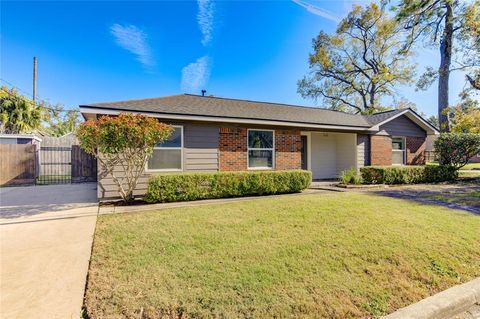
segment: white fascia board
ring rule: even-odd
[[[0,134],[0,138],[23,138],[36,140],[40,142],[43,140],[35,135],[25,134]]]
[[[144,112],[125,110],[109,110],[90,107],[80,107],[80,112],[85,115],[89,114],[112,115],[117,115],[122,112],[126,112],[145,115],[148,116],[158,118],[174,120],[183,120],[202,121],[211,122],[228,123],[245,124],[268,125],[298,127],[308,128],[341,130],[352,131],[371,131],[371,128],[367,127],[344,126],[301,123],[297,123],[273,120],[243,119],[234,118],[216,117],[207,116],[187,115],[168,114]]]

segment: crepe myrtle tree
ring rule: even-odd
[[[130,202],[134,200],[133,192],[136,187],[139,178],[143,172],[147,162],[153,152],[153,147],[157,144],[167,139],[173,131],[172,127],[153,118],[129,113],[122,113],[117,117],[107,116],[103,116],[96,120],[89,120],[80,125],[76,133],[78,139],[81,147],[88,153],[97,157],[101,165],[100,178],[111,175],[118,189],[118,193],[125,202]],[[115,173],[114,168],[118,166],[122,167],[122,174]]]

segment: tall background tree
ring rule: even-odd
[[[309,57],[310,73],[298,82],[298,92],[304,97],[320,99],[332,109],[341,110],[356,113],[370,114],[388,108],[393,108],[393,104],[387,105],[386,98],[393,98],[397,94],[395,89],[399,85],[412,83],[415,67],[409,63],[410,53],[408,45],[404,40],[405,30],[397,20],[389,15],[384,6],[373,3],[365,7],[355,6],[345,19],[340,22],[335,34],[329,35],[322,31],[313,41],[313,52]]]
[[[44,101],[41,101],[35,104],[31,99],[21,94],[14,88],[10,89],[3,85],[0,89],[0,132],[16,134],[21,133],[29,133],[37,131],[53,136],[61,136],[75,131],[82,121],[80,117],[80,113],[78,109],[66,109],[61,105],[52,105]]]
[[[480,17],[479,12],[480,0],[471,1],[449,0],[401,0],[398,6],[398,18],[410,32],[409,40],[415,42],[422,39],[425,45],[438,47],[440,55],[440,63],[438,69],[428,68],[419,81],[418,88],[425,89],[438,79],[438,114],[441,130],[449,132],[449,121],[446,109],[450,106],[449,101],[449,79],[452,71],[461,70],[467,72],[467,80],[473,85],[478,82],[469,80],[477,78],[480,58],[479,51],[479,35]]]
[[[9,89],[3,85],[0,89],[0,131],[3,133],[10,133],[14,134],[23,133],[28,133],[41,127],[41,125],[44,115],[41,108],[36,106],[33,101],[19,94],[14,88]]]
[[[46,116],[43,127],[45,132],[50,135],[55,137],[66,135],[66,134],[75,132],[77,128],[78,128],[82,121],[80,113],[78,109],[66,109],[61,105],[57,105],[53,106],[50,106],[46,112]]]

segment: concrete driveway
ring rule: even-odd
[[[1,188],[0,189],[0,318],[79,318],[81,309],[98,207],[96,196],[96,183]]]

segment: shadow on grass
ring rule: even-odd
[[[474,180],[476,181],[464,182],[453,184],[431,185],[428,189],[426,186],[420,186],[402,187],[397,189],[393,189],[372,191],[372,193],[383,196],[404,199],[424,203],[437,205],[454,209],[458,209],[480,215],[480,180]]]

